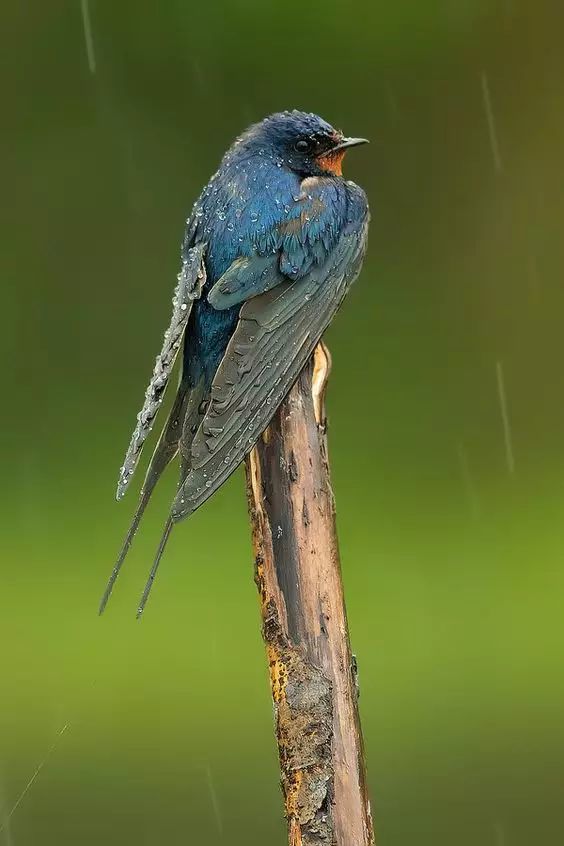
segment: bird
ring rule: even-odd
[[[120,501],[128,489],[146,440],[153,426],[180,350],[180,376],[176,396],[149,464],[134,516],[98,609],[103,612],[154,488],[167,465],[178,455],[180,472],[176,493],[136,615],[142,615],[173,525],[191,514],[213,495],[250,452],[303,369],[360,271],[366,250],[370,213],[365,191],[342,175],[343,158],[349,149],[367,143],[367,138],[348,137],[316,114],[295,110],[275,113],[249,127],[234,142],[192,208],[181,245],[181,266],[174,295],[172,314],[120,473],[116,497]]]

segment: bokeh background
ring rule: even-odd
[[[564,266],[564,6],[555,0],[417,0],[267,4],[258,0],[140,3],[99,0],[2,0],[2,105],[1,344],[2,364],[0,656],[0,842],[7,846],[285,843],[272,720],[241,472],[173,536],[145,617],[136,624],[135,610],[176,480],[171,472],[156,495],[105,617],[97,618],[97,603],[134,507],[134,496],[118,506],[113,499],[117,473],[169,313],[184,219],[232,138],[249,123],[281,107],[315,110],[349,133],[368,136],[373,144],[348,156],[348,174],[367,189],[373,213],[370,250],[363,274],[327,336],[335,359],[329,397],[331,454],[352,640],[360,665],[361,706],[378,843],[382,846],[553,846],[564,841],[564,520],[563,274]]]

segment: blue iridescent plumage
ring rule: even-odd
[[[235,141],[192,209],[182,247],[183,264],[175,299],[173,315],[120,476],[118,499],[125,493],[159,406],[183,335],[182,374],[176,398],[147,472],[135,517],[101,603],[103,610],[142,514],[161,472],[178,451],[180,456],[180,479],[176,496],[138,612],[142,611],[173,523],[193,512],[224,482],[251,449],[304,366],[359,271],[364,256],[369,215],[365,193],[342,177],[341,164],[345,151],[365,139],[347,139],[319,117],[296,111],[276,114],[251,127]]]

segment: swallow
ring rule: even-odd
[[[196,511],[227,480],[256,443],[301,372],[360,271],[366,250],[369,213],[367,198],[361,187],[343,177],[343,158],[349,149],[367,143],[365,138],[346,137],[317,115],[294,110],[277,113],[252,126],[236,139],[195,204],[188,219],[181,249],[181,267],[173,300],[172,315],[119,476],[116,498],[120,501],[129,488],[145,442],[152,429],[181,348],[181,372],[176,396],[150,461],[133,519],[99,606],[102,614],[155,486],[167,465],[178,455],[180,471],[177,490],[137,612],[141,616],[173,525]]]

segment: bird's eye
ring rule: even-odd
[[[296,142],[294,146],[296,151],[302,153],[307,152],[311,146],[309,141],[305,139],[301,139]]]

